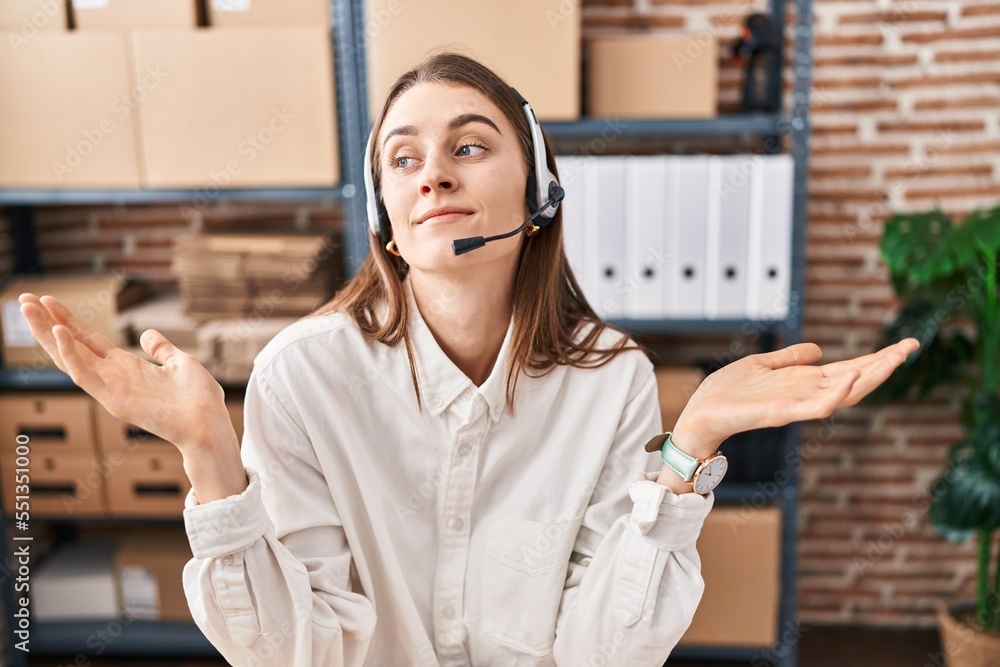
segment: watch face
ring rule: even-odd
[[[703,494],[707,493],[716,487],[722,479],[726,472],[728,467],[727,459],[723,456],[718,456],[708,461],[697,475],[694,481],[694,489],[696,493]]]

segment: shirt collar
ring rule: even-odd
[[[471,398],[476,391],[483,395],[489,407],[491,420],[494,424],[501,418],[506,402],[506,387],[508,375],[508,366],[514,326],[514,319],[512,315],[500,350],[494,366],[485,382],[479,387],[462,371],[452,361],[443,351],[424,320],[415,302],[409,274],[402,280],[408,307],[408,330],[413,348],[423,403],[433,416],[438,416],[458,397]]]

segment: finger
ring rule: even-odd
[[[102,359],[94,354],[91,349],[74,338],[70,331],[65,325],[60,324],[53,327],[53,335],[59,348],[59,352],[65,363],[67,369],[66,371],[74,382],[88,393],[95,397],[105,386],[104,380],[97,371],[97,365]]]
[[[826,377],[833,377],[848,370],[857,369],[863,372],[874,364],[880,363],[887,355],[904,354],[904,359],[919,348],[919,341],[914,338],[907,338],[874,352],[860,357],[822,365],[823,373]]]
[[[34,337],[45,351],[52,359],[58,369],[66,373],[65,365],[60,354],[56,340],[52,332],[52,327],[56,324],[50,316],[47,309],[35,301],[25,300],[20,307],[20,311],[27,322]]]
[[[753,355],[756,360],[761,364],[772,370],[795,365],[805,365],[814,363],[821,358],[822,352],[819,346],[813,343],[799,343],[771,352]]]
[[[909,337],[902,340],[897,343],[900,347],[901,352],[907,357],[918,350],[920,346],[920,343],[918,339],[913,337]]]
[[[93,329],[71,311],[55,297],[50,295],[43,295],[40,300],[52,313],[56,320],[70,329],[79,342],[90,348],[98,357],[103,358],[118,347],[104,336]]]
[[[862,370],[874,363],[879,363],[887,354],[891,354],[898,347],[895,345],[891,345],[879,350],[859,357],[826,364],[821,367],[823,371],[823,376],[831,378],[850,370]]]
[[[905,362],[906,356],[901,352],[895,351],[873,363],[862,371],[859,378],[855,383],[851,393],[845,400],[845,405],[854,405],[880,385],[901,365]]]
[[[175,346],[161,333],[154,329],[147,329],[142,334],[139,341],[142,349],[160,364],[165,365],[172,361],[176,361],[177,356],[185,353]]]

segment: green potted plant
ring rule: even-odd
[[[1000,207],[973,211],[958,226],[940,210],[894,215],[887,221],[879,248],[902,306],[897,317],[883,332],[888,343],[913,335],[922,345],[894,375],[865,400],[870,403],[920,399],[936,387],[946,385],[959,391],[964,439],[951,447],[943,471],[931,487],[929,516],[938,534],[957,542],[978,538],[977,601],[953,604],[939,611],[943,647],[950,667],[974,667],[1000,664],[1000,554],[992,555],[993,536],[1000,527],[1000,298],[998,294],[998,264],[1000,260]]]

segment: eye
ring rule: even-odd
[[[390,167],[394,169],[404,169],[410,165],[406,164],[401,164],[401,162],[408,160],[412,160],[412,157],[404,156],[394,156],[390,158],[389,163]]]
[[[468,149],[477,148],[483,151],[488,150],[483,146],[475,142],[472,142],[461,145],[458,150],[461,153],[463,150]],[[471,156],[468,152],[463,155],[463,157]]]

